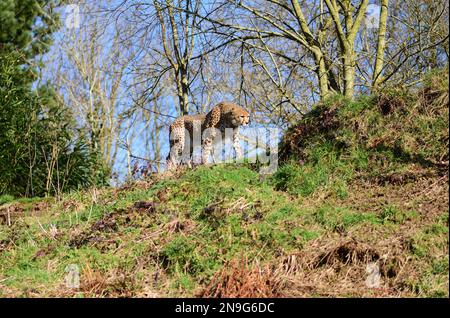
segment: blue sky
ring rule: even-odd
[[[54,34],[55,42],[50,51],[44,58],[46,62],[47,66],[43,71],[43,78],[51,80],[52,74],[49,70],[54,67],[56,62],[51,60],[51,57],[58,53],[61,48],[61,41],[65,41],[64,35],[69,25],[67,24],[68,14],[72,16],[74,7],[64,7],[59,9],[62,25],[61,29]],[[131,124],[134,120],[134,127],[132,132],[139,134],[131,145],[132,153],[137,156],[147,158],[152,158],[154,154],[154,149],[149,145],[145,143],[145,139],[141,137],[146,131],[146,129],[152,129],[152,127],[145,128],[148,123],[137,120],[136,116],[129,119],[125,124]],[[127,173],[127,151],[119,146],[118,159],[114,167],[114,171],[118,174],[119,180],[123,181]],[[171,116],[177,116],[177,111],[176,106],[178,102],[177,98],[172,94],[165,94],[157,101],[164,106],[164,113]],[[170,118],[161,119],[165,124],[161,132],[159,137],[161,141],[161,160],[165,158],[168,151],[168,128],[167,123],[174,119]],[[131,72],[124,76],[123,90],[124,96],[120,99],[120,103],[126,107],[134,103],[127,94],[127,87],[126,83],[130,83],[133,79]],[[87,15],[82,4],[79,8],[80,19],[79,28],[83,28]],[[113,22],[104,29],[104,39],[110,38],[115,30]],[[232,100],[232,96],[218,92],[217,100]],[[111,43],[104,40],[102,54],[106,54],[111,47]],[[121,1],[108,1],[107,4],[110,8],[116,5]],[[121,143],[127,140],[126,134],[122,134],[120,140],[115,141]],[[248,137],[253,134],[243,131]],[[257,127],[256,122],[251,125]],[[98,12],[97,14],[101,15],[104,13]],[[206,105],[207,109],[212,105]],[[241,145],[245,148],[245,142]],[[73,18],[68,21],[74,22]],[[277,142],[274,139],[270,142]],[[145,161],[140,161],[141,165]],[[146,107],[151,107],[147,104]],[[67,94],[66,91],[63,95]]]

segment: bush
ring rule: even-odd
[[[44,85],[35,90],[31,90],[31,85],[26,81],[20,63],[21,55],[16,52],[0,55],[0,143],[1,147],[0,160],[0,194],[8,194],[16,196],[40,196],[78,188],[88,186],[99,182],[104,183],[107,176],[106,172],[99,176],[97,171],[104,171],[80,134],[76,131],[74,119],[69,110],[61,101],[49,85]]]

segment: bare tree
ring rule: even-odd
[[[187,115],[189,111],[189,76],[190,71],[189,67],[194,47],[196,24],[200,1],[196,0],[178,1],[177,6],[183,7],[184,11],[174,7],[174,0],[166,0],[164,5],[157,0],[153,0],[154,7],[159,23],[159,28],[161,33],[162,45],[164,49],[164,57],[169,63],[174,73],[177,89],[177,94],[179,101],[180,112]]]
[[[50,73],[61,94],[74,113],[81,129],[88,136],[92,150],[100,155],[106,164],[113,168],[116,162],[120,135],[122,130],[123,116],[128,107],[124,103],[126,95],[124,88],[124,83],[126,76],[126,70],[131,60],[123,47],[124,43],[120,41],[119,30],[113,30],[106,36],[104,32],[104,25],[103,18],[94,14],[89,14],[90,10],[94,11],[94,7],[85,7],[83,28],[64,29],[61,37],[57,43],[57,49],[53,53],[53,68]]]
[[[165,129],[174,117],[193,112],[206,112],[214,104],[223,100],[232,100],[241,104],[251,111],[255,122],[286,127],[299,116],[303,115],[318,101],[336,93],[343,94],[348,98],[390,85],[414,85],[425,71],[448,64],[448,0],[421,0],[417,1],[381,0],[372,3],[379,11],[379,20],[374,24],[367,24],[368,0],[217,0],[208,4],[198,0],[154,0],[147,2],[130,0],[104,3],[88,2],[83,11],[82,29],[65,29],[53,52],[59,59],[48,69],[60,88],[59,93],[78,115],[79,124],[90,136],[92,147],[99,150],[110,165],[127,165],[131,176],[133,171],[133,161],[142,158],[152,163],[152,169],[160,169],[159,160],[167,149]]]

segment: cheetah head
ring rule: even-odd
[[[250,121],[250,117],[248,112],[240,106],[234,105],[230,109],[228,114],[230,121],[231,125],[234,127],[244,126],[248,125]]]

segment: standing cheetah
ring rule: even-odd
[[[233,129],[233,147],[236,154],[236,158],[242,157],[242,154],[239,141],[239,127],[249,125],[249,113],[241,107],[231,102],[221,102],[214,107],[209,113],[197,115],[186,115],[178,118],[171,124],[169,129],[170,135],[170,151],[167,160],[168,169],[172,169],[181,161],[185,160],[190,161],[193,151],[193,138],[197,136],[201,137],[202,143],[202,163],[207,163],[209,156],[212,151],[213,145],[217,142],[216,137],[224,137],[225,129],[229,128]],[[190,149],[189,153],[182,154],[189,142]]]

